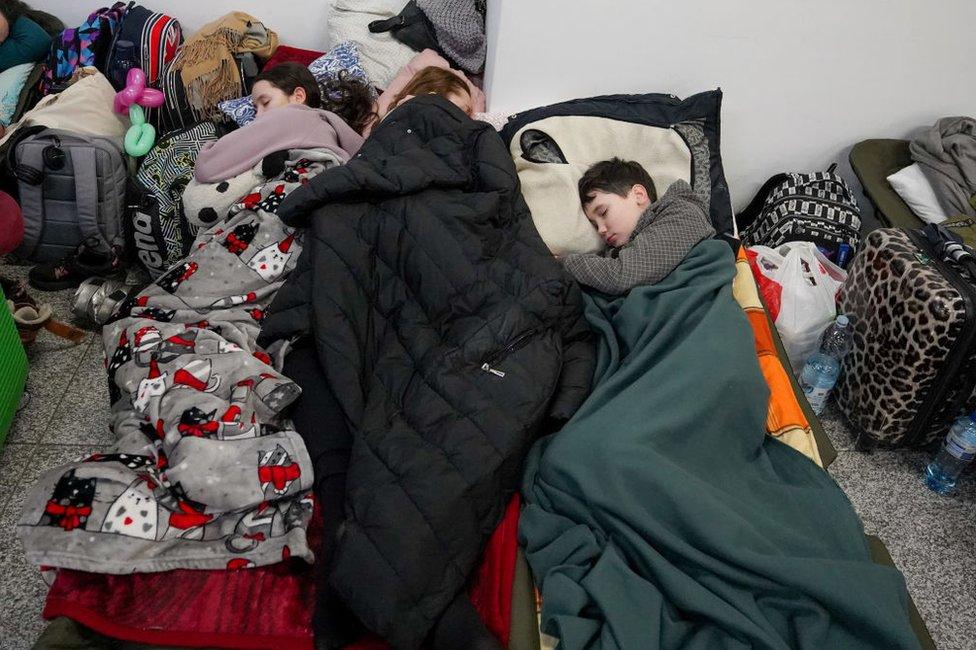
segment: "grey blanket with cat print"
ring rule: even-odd
[[[281,374],[272,357],[255,343],[266,308],[296,264],[304,231],[286,227],[275,212],[287,193],[341,160],[333,151],[292,150],[283,172],[244,195],[222,220],[198,234],[189,255],[124,305],[102,331],[112,407],[112,428],[118,440],[114,448],[48,471],[30,490],[17,528],[29,560],[34,564],[116,574],[184,569],[234,569],[271,564],[290,557],[314,559],[305,537],[312,510],[312,466],[302,440],[281,413],[300,393],[298,386]]]
[[[976,217],[976,119],[968,117],[947,117],[939,120],[934,126],[910,143],[911,156],[920,166],[932,184],[940,204],[949,217],[961,216]]]

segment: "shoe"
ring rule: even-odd
[[[142,289],[139,285],[127,284],[120,280],[108,280],[98,277],[93,277],[87,279],[80,284],[74,295],[71,307],[71,311],[76,321],[88,326],[94,325],[102,326],[110,319],[120,304],[138,293]]]
[[[116,246],[108,247],[103,243],[94,238],[90,238],[80,244],[75,251],[59,261],[40,264],[31,269],[28,278],[31,286],[42,291],[55,291],[78,287],[86,279],[93,276],[122,279],[125,274],[120,249]]]
[[[16,304],[27,304],[36,308],[36,304],[34,300],[27,291],[27,283],[22,280],[15,280],[4,276],[0,276],[0,288],[3,292],[5,298]]]
[[[21,342],[25,347],[34,342],[38,332],[42,327],[55,335],[77,344],[86,337],[87,333],[69,324],[53,319],[53,313],[51,307],[45,304],[39,306],[32,302],[16,304],[11,300],[7,300],[7,305],[12,314]]]

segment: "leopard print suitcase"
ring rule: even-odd
[[[881,229],[871,232],[853,263],[838,303],[841,311],[854,317],[854,347],[845,359],[836,394],[838,404],[858,432],[858,443],[863,446],[910,447],[926,445],[944,436],[954,418],[976,407],[976,290],[962,270],[941,259],[923,233],[896,229]]]

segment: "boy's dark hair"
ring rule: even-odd
[[[626,196],[635,184],[641,184],[645,189],[651,202],[657,201],[657,192],[652,179],[642,165],[633,161],[625,161],[614,156],[614,158],[596,163],[587,170],[579,181],[578,187],[581,204],[585,206],[593,200],[590,194],[597,190],[615,194],[619,196]]]
[[[318,83],[307,67],[295,62],[285,62],[262,72],[253,79],[253,83],[260,81],[266,81],[290,96],[299,87],[304,88],[306,95],[305,105],[314,108],[320,108],[322,101],[321,94]]]
[[[376,119],[377,115],[374,106],[373,96],[370,88],[367,83],[359,78],[351,76],[346,70],[341,70],[336,76],[326,82],[322,88],[322,108],[337,114],[354,130],[361,133],[368,124]]]

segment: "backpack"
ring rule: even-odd
[[[126,70],[133,65],[142,69],[146,76],[147,85],[156,87],[166,65],[175,58],[178,49],[183,40],[181,25],[177,20],[165,14],[154,12],[144,7],[130,3],[115,37],[111,53],[106,64],[106,75],[117,89],[124,87]],[[132,52],[126,52],[119,44],[132,44]],[[131,62],[124,61],[131,55]]]
[[[180,72],[172,68],[173,61],[168,61],[164,67],[157,88],[163,91],[165,98],[163,105],[146,111],[146,120],[154,125],[158,132],[166,132],[179,129],[186,129],[206,119],[205,114],[205,107],[192,105],[188,98]],[[257,60],[251,52],[234,55],[237,68],[241,96],[249,94],[255,78],[259,72]],[[230,122],[230,118],[225,118],[223,122]]]
[[[94,237],[107,246],[123,243],[122,218],[125,201],[126,168],[121,139],[80,134],[37,126],[18,135],[18,142],[8,150],[8,164],[18,181],[18,190],[24,225],[23,243],[16,251],[16,256],[38,262],[57,260],[71,252],[84,240]]]
[[[860,243],[860,212],[852,191],[844,179],[834,172],[836,165],[831,165],[827,171],[808,174],[784,173],[773,176],[764,184],[748,207],[737,216],[742,242],[746,245],[763,245],[775,248],[790,241],[811,241],[832,254],[836,252],[841,244],[848,244],[855,252]]]
[[[84,23],[76,28],[65,29],[53,41],[39,87],[42,96],[59,92],[66,87],[76,69],[92,65],[102,71],[112,46],[114,37],[126,11],[126,2],[117,2],[110,8],[101,8],[90,14]]]
[[[126,228],[127,248],[151,277],[156,278],[188,253],[197,230],[185,217],[181,198],[185,187],[192,177],[197,155],[204,145],[218,138],[216,126],[211,122],[202,122],[187,128],[177,130],[163,135],[152,150],[144,157],[137,173],[130,183],[126,207]]]

